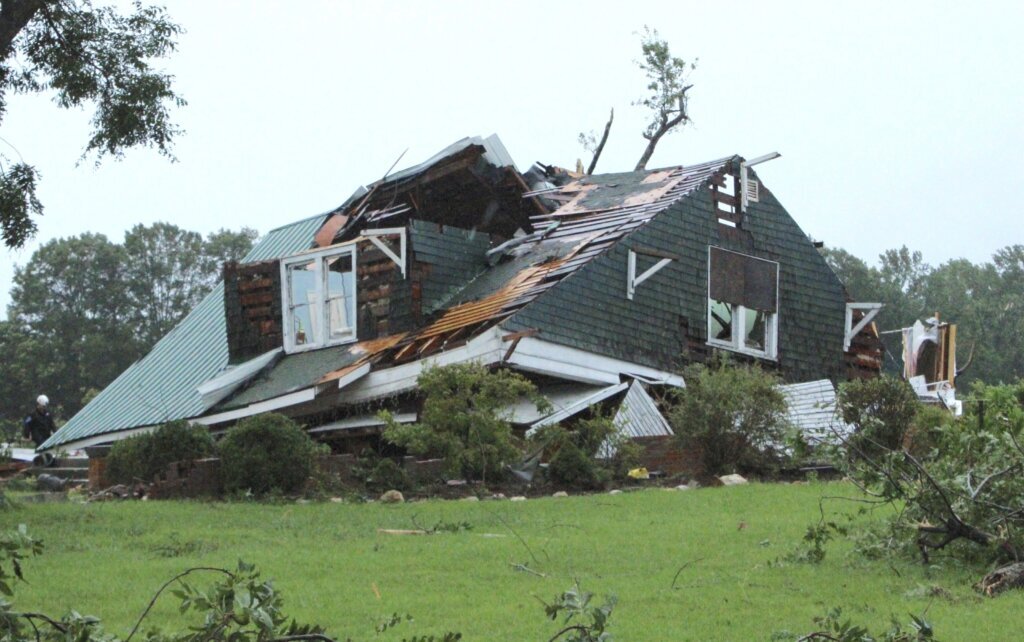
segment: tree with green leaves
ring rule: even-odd
[[[687,92],[694,86],[687,83],[689,73],[696,69],[696,60],[689,63],[671,53],[668,42],[662,38],[656,29],[645,26],[641,38],[642,57],[636,63],[646,77],[648,94],[633,102],[633,105],[643,107],[650,111],[650,120],[642,134],[648,143],[634,170],[640,171],[645,169],[658,144],[663,137],[690,122],[687,106]],[[595,131],[581,132],[578,136],[578,142],[592,157],[584,173],[593,174],[608,139],[614,118],[613,108],[599,140]],[[580,160],[578,171],[584,171]]]
[[[120,159],[129,147],[152,147],[173,160],[171,149],[174,138],[182,131],[171,122],[171,109],[186,103],[172,88],[173,77],[154,68],[152,62],[173,52],[182,27],[171,21],[162,7],[145,6],[137,0],[129,14],[111,6],[95,6],[91,0],[1,0],[0,5],[0,120],[5,110],[9,94],[53,92],[56,106],[67,109],[93,106],[92,127],[82,158],[94,154],[97,164],[105,155]],[[21,248],[38,228],[33,218],[43,214],[43,206],[35,192],[41,174],[15,151],[16,161],[0,154],[0,233],[7,248]],[[12,143],[24,146],[29,142],[12,138]]]
[[[126,233],[123,245],[126,254],[124,266],[128,301],[132,325],[136,339],[142,346],[150,346],[161,338],[216,285],[220,278],[223,262],[240,260],[251,248],[256,236],[255,229],[245,228],[238,232],[222,229],[211,234],[205,239],[197,232],[185,230],[167,222],[158,222],[148,226],[138,224]]]
[[[935,267],[925,264],[921,253],[904,247],[887,251],[881,255],[877,266],[870,266],[862,260],[841,249],[822,249],[824,257],[856,301],[876,301],[885,304],[877,322],[883,331],[902,328],[938,313],[942,320],[957,324],[960,367],[969,361],[971,365],[957,381],[963,388],[975,381],[1008,382],[1024,376],[1024,316],[1020,312],[1024,307],[1024,245],[1013,245],[998,250],[989,262],[974,263],[966,259],[953,259]],[[891,357],[885,360],[887,371],[899,371],[901,348],[899,334],[887,334],[882,336]]]
[[[11,372],[11,378],[24,378],[20,387],[37,389],[15,407],[24,406],[38,394],[45,392],[51,399],[55,411],[65,417],[81,408],[81,400],[88,388],[108,383],[142,354],[134,337],[125,285],[125,251],[121,245],[111,242],[104,235],[87,233],[76,237],[51,240],[39,248],[25,266],[16,268],[8,313],[14,331],[23,335],[21,362],[28,361],[24,369]]]
[[[124,244],[114,243],[102,235],[88,233],[74,237],[52,240],[41,246],[24,266],[16,267],[7,322],[0,323],[0,354],[8,378],[0,389],[0,417],[17,417],[31,400],[45,391],[59,416],[69,417],[104,387],[178,323],[214,287],[220,277],[222,262],[246,255],[257,233],[247,228],[237,232],[222,229],[203,238],[198,234],[163,222],[148,226],[138,225],[126,233]]]
[[[649,142],[635,167],[636,171],[644,170],[661,139],[667,134],[690,122],[687,93],[694,85],[687,84],[688,74],[696,68],[696,60],[690,63],[672,54],[667,41],[661,38],[657,30],[645,26],[641,41],[642,57],[637,63],[648,79],[647,89],[649,93],[633,104],[644,106],[650,110],[651,118],[642,136]]]

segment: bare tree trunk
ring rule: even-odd
[[[996,569],[985,576],[975,587],[977,589],[990,597],[1007,590],[1012,589],[1024,588],[1024,563],[1019,562]]]
[[[689,120],[686,110],[685,93],[692,85],[683,88],[683,95],[679,99],[678,109],[675,116],[670,119],[668,117],[669,111],[663,111],[661,114],[661,121],[657,130],[650,134],[645,133],[644,136],[649,142],[634,170],[635,171],[645,170],[648,162],[653,154],[658,143],[664,135],[671,131],[675,127]]]
[[[657,145],[661,138],[673,128],[688,119],[684,112],[680,112],[677,116],[669,120],[663,118],[661,125],[654,133],[649,136],[645,135],[649,142],[637,164],[634,171],[638,171],[645,170],[648,162],[654,152]]]
[[[0,9],[0,61],[5,60],[9,57],[14,40],[41,8],[45,5],[47,0],[4,0]]]
[[[594,155],[586,172],[587,176],[593,174],[599,158],[608,139],[614,116],[614,109],[612,108],[610,112],[609,120],[606,124],[603,135],[594,152]]]

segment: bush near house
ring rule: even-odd
[[[916,394],[906,381],[887,375],[876,378],[855,380],[841,384],[837,398],[837,410],[843,421],[854,427],[855,431],[850,443],[851,448],[869,456],[890,450],[900,450],[921,406]]]
[[[427,367],[418,378],[418,385],[424,399],[419,422],[412,424],[398,424],[387,411],[381,413],[382,419],[387,423],[384,438],[416,455],[445,458],[448,474],[486,481],[504,476],[505,466],[519,459],[522,453],[513,435],[508,409],[523,398],[528,398],[540,408],[550,408],[550,403],[540,395],[533,383],[521,375],[504,369],[492,371],[480,363],[463,363],[440,367]]]
[[[301,489],[313,471],[314,458],[319,451],[319,447],[299,425],[283,415],[268,413],[247,418],[232,427],[218,444],[225,490],[229,492],[241,492],[248,491],[256,495],[264,495],[270,492],[292,493]]]
[[[611,480],[623,478],[627,470],[637,464],[641,447],[621,433],[610,416],[598,415],[593,417],[580,420],[570,427],[559,425],[546,426],[535,434],[534,441],[544,444],[554,452],[547,470],[548,479],[556,484],[579,489],[600,489]]]
[[[187,421],[180,420],[163,424],[153,432],[133,436],[115,443],[107,459],[107,478],[116,483],[131,484],[139,481],[150,482],[158,473],[163,472],[171,462],[194,460],[210,456],[214,450],[213,440],[205,426],[191,426]]]
[[[743,470],[763,471],[776,467],[782,458],[781,447],[787,427],[785,398],[779,390],[777,377],[754,366],[734,364],[724,357],[717,357],[709,365],[695,364],[684,370],[686,388],[671,393],[667,418],[682,448],[698,452],[704,474],[715,475]]]

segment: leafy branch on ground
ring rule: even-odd
[[[848,618],[843,618],[842,608],[836,607],[828,610],[825,615],[812,618],[818,630],[802,635],[797,635],[787,631],[776,631],[770,639],[774,641],[793,641],[800,642],[821,641],[844,642],[922,642],[935,639],[932,625],[921,616],[910,614],[910,624],[905,626],[894,617],[891,618],[889,628],[884,631],[873,633],[865,626],[853,622]]]
[[[1024,489],[1024,383],[995,386],[975,385],[963,417],[923,411],[916,399],[910,401],[905,382],[884,378],[868,384],[854,382],[841,387],[838,410],[853,423],[855,430],[849,437],[838,432],[837,465],[872,501],[890,505],[894,509],[890,524],[894,542],[906,549],[916,548],[924,564],[939,552],[961,560],[1005,565],[982,580],[977,587],[989,595],[1024,584],[1024,533],[1024,510],[1019,506]]]
[[[178,574],[163,584],[152,597],[124,642],[130,642],[138,633],[145,642],[338,642],[319,625],[300,623],[285,614],[283,598],[270,581],[262,579],[255,565],[239,561],[234,571],[216,567],[192,567]],[[120,638],[104,631],[98,618],[73,611],[59,618],[40,613],[18,611],[8,599],[14,596],[13,580],[23,581],[22,560],[42,553],[42,543],[29,535],[23,524],[15,531],[0,533],[0,641],[9,642],[120,642]],[[198,622],[182,632],[167,633],[157,630],[142,631],[142,625],[157,602],[168,591],[180,600],[179,614],[196,614]],[[454,642],[461,639],[461,633],[447,632],[442,634],[414,635],[403,642]],[[197,573],[215,573],[221,578],[209,588],[203,589],[185,580]],[[412,617],[395,615],[375,626],[379,634]]]
[[[549,641],[562,640],[566,642],[606,642],[611,640],[611,634],[607,632],[610,617],[617,602],[616,596],[607,596],[601,605],[594,602],[594,594],[583,590],[577,580],[574,585],[559,595],[549,604],[543,602],[546,615],[553,621],[562,620],[563,628],[553,635]]]

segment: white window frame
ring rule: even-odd
[[[313,252],[309,252],[286,258],[281,260],[281,286],[283,330],[285,353],[294,353],[353,342],[357,340],[358,304],[353,306],[350,333],[344,337],[328,340],[326,335],[329,323],[328,308],[325,304],[328,292],[326,282],[325,259],[346,255],[350,256],[355,288],[353,295],[358,302],[357,263],[356,243],[351,243],[340,247],[336,246]],[[302,344],[296,344],[293,331],[294,321],[292,313],[291,288],[289,273],[289,266],[306,264],[315,261],[315,273],[316,293],[310,314],[318,319],[317,327],[309,329],[313,334],[312,339]]]
[[[707,311],[706,316],[707,344],[712,346],[755,357],[772,360],[777,360],[779,297],[779,263],[758,257],[737,252],[732,252],[751,258],[775,264],[776,268],[776,313],[767,313],[765,346],[764,350],[748,347],[745,343],[746,316],[748,312],[755,315],[758,311],[734,303],[731,327],[733,337],[728,341],[720,340],[712,337],[712,318],[711,311],[714,300],[710,296],[711,267],[710,256],[712,246],[709,245],[707,263]],[[726,251],[732,251],[725,248],[717,248]]]

